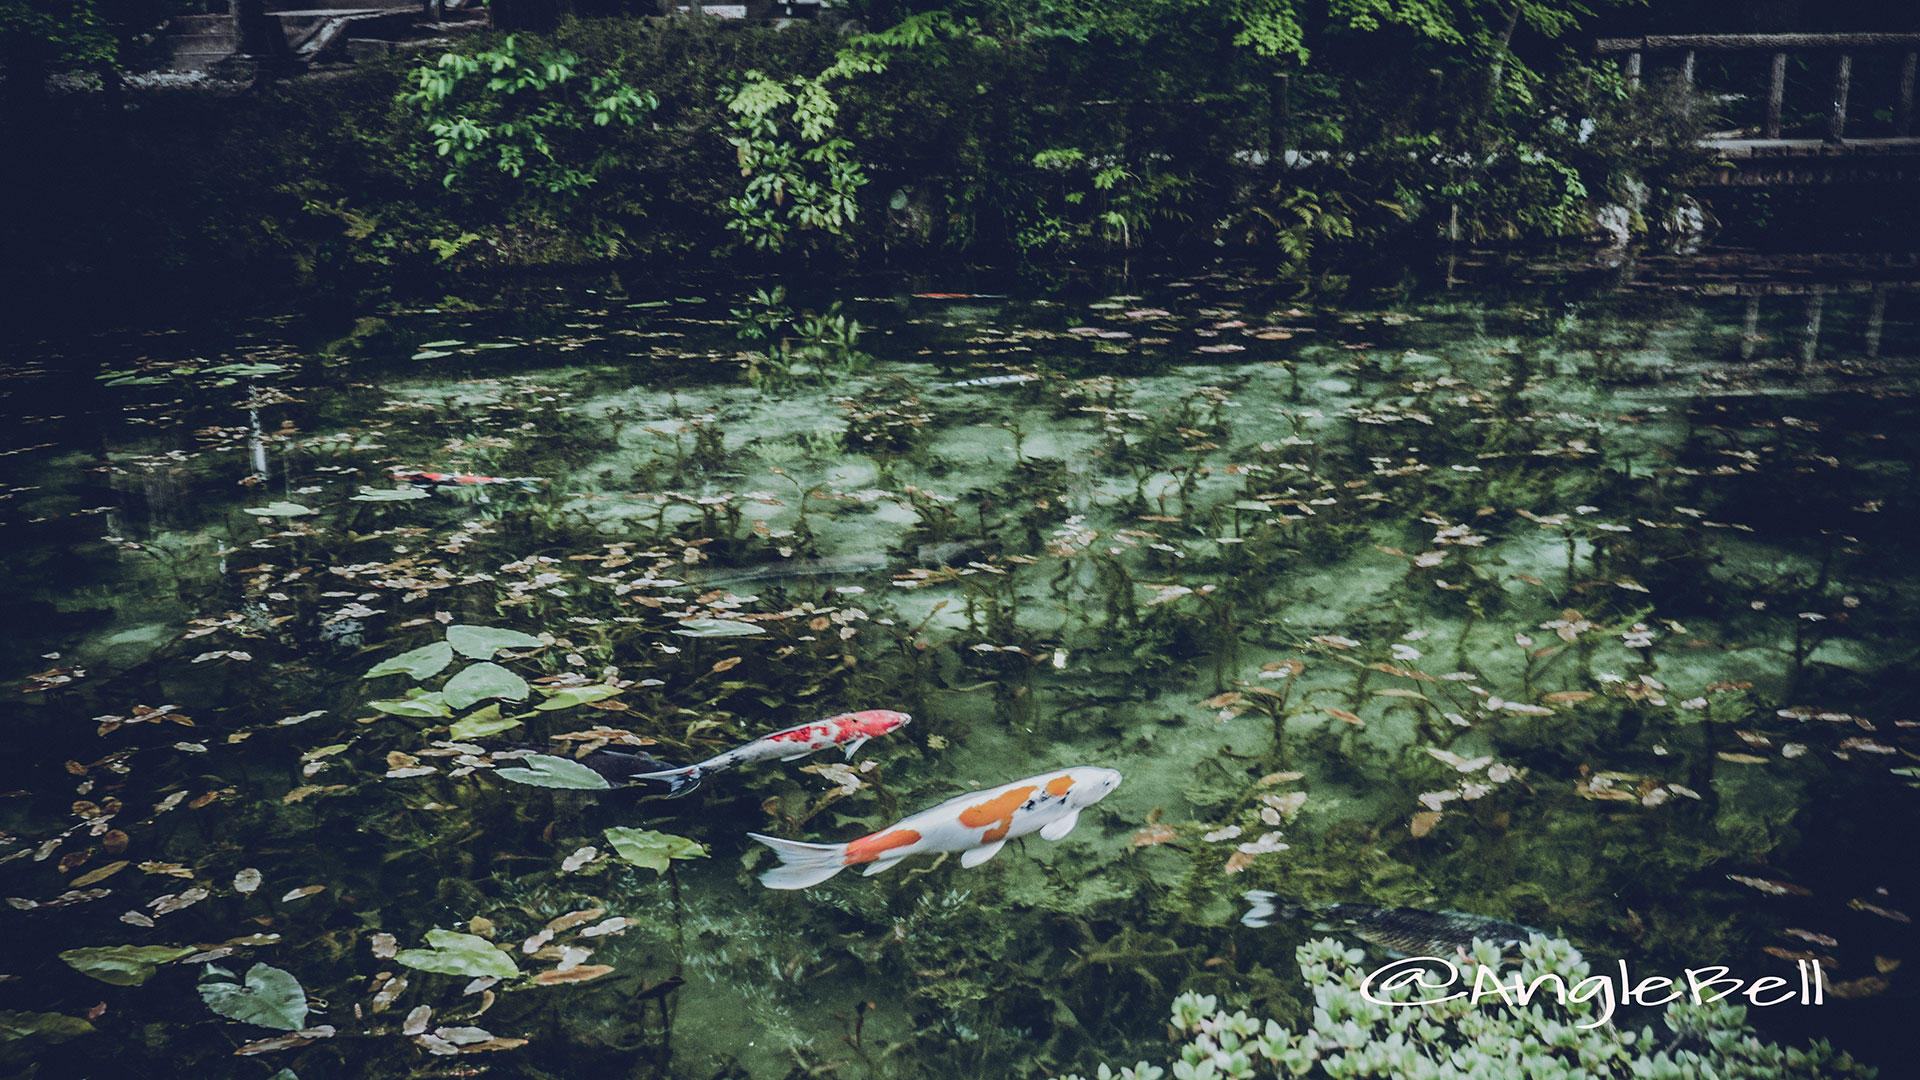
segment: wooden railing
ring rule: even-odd
[[[1779,139],[1789,51],[1816,50],[1835,54],[1831,107],[1828,116],[1826,142],[1842,143],[1847,122],[1854,53],[1865,50],[1904,50],[1894,113],[1894,137],[1907,138],[1912,134],[1917,61],[1920,57],[1920,33],[1859,33],[1809,34],[1693,34],[1601,39],[1595,49],[1602,54],[1625,53],[1625,70],[1636,86],[1641,76],[1644,55],[1653,52],[1683,52],[1679,73],[1684,84],[1692,86],[1696,53],[1703,51],[1773,51],[1764,132],[1767,139]]]

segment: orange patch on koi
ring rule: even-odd
[[[921,833],[911,829],[896,829],[853,840],[846,845],[845,866],[871,862],[880,858],[884,852],[901,847],[909,846],[921,840]]]
[[[1046,785],[1046,791],[1053,796],[1065,796],[1073,786],[1075,780],[1069,775],[1064,774],[1050,780]]]
[[[982,838],[982,843],[994,843],[1004,838],[1010,830],[1014,813],[1037,788],[1033,786],[1022,786],[1005,792],[996,797],[961,811],[958,817],[960,823],[969,828],[988,827]]]

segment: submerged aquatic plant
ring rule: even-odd
[[[1698,1004],[1682,1000],[1665,1007],[1658,1030],[1651,1023],[1636,1030],[1615,1025],[1600,1015],[1611,1007],[1573,989],[1593,974],[1578,952],[1564,941],[1538,936],[1521,948],[1520,968],[1501,974],[1498,948],[1478,941],[1457,985],[1441,991],[1371,979],[1362,953],[1325,937],[1302,945],[1295,954],[1314,1002],[1310,1028],[1299,1032],[1221,1008],[1217,996],[1188,992],[1173,1000],[1170,1023],[1181,1045],[1169,1069],[1174,1080],[1251,1080],[1268,1077],[1404,1080],[1454,1080],[1519,1076],[1576,1080],[1684,1080],[1709,1076],[1729,1080],[1872,1077],[1878,1073],[1820,1040],[1801,1050],[1763,1041],[1747,1022],[1747,1009],[1720,1001]],[[1130,1068],[1097,1067],[1096,1080],[1158,1080],[1166,1072],[1143,1061]],[[1451,991],[1501,982],[1505,997],[1488,988],[1476,1003],[1471,992],[1450,1000],[1419,1003]],[[1539,990],[1524,997],[1515,988],[1531,986]],[[1469,982],[1482,969],[1494,978]],[[1085,1080],[1076,1073],[1058,1080]]]

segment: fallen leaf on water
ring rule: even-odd
[[[1903,923],[1910,923],[1911,919],[1906,913],[1896,910],[1882,907],[1857,898],[1849,901],[1848,907],[1856,910],[1871,913],[1895,921]]]
[[[1131,846],[1136,847],[1145,847],[1168,842],[1178,838],[1178,831],[1169,826],[1156,824],[1147,826],[1135,833],[1131,839]]]
[[[1324,711],[1335,718],[1354,725],[1364,725],[1365,721],[1353,712],[1337,707],[1328,707]]]
[[[232,885],[236,891],[243,894],[248,894],[258,889],[262,883],[262,872],[255,868],[246,868],[237,872]]]
[[[540,972],[532,978],[535,983],[541,985],[550,985],[591,980],[609,974],[615,970],[612,965],[585,965],[564,971],[552,970]]]
[[[1259,786],[1270,786],[1280,783],[1298,780],[1303,778],[1304,774],[1300,772],[1276,772],[1259,778],[1255,784]]]
[[[88,886],[103,880],[117,873],[129,865],[128,861],[122,860],[105,865],[74,879],[69,885],[76,888]]]
[[[1825,968],[1831,969],[1837,966],[1837,961],[1832,957],[1805,951],[1790,950],[1779,946],[1766,946],[1762,951],[1771,956],[1790,961],[1812,961]]]
[[[1732,763],[1745,764],[1763,764],[1770,760],[1764,757],[1742,753],[1720,752],[1715,755],[1721,760]]]
[[[395,935],[384,932],[377,932],[371,936],[370,942],[372,951],[376,958],[385,959],[392,959],[398,953],[398,942]]]
[[[710,670],[714,673],[721,673],[729,670],[743,662],[744,657],[734,656],[716,662]]]
[[[291,890],[283,896],[280,901],[284,903],[314,895],[325,890],[327,886],[321,885],[310,885]]]
[[[605,908],[595,908],[578,910],[555,918],[546,925],[546,929],[558,934],[599,918],[605,913]]]
[[[1889,980],[1879,976],[1870,976],[1859,979],[1836,983],[1827,983],[1826,991],[1839,998],[1857,998],[1877,995],[1887,990],[1891,984]]]
[[[1572,704],[1582,702],[1593,698],[1595,694],[1589,691],[1562,691],[1544,695],[1542,701],[1552,704]]]
[[[1242,871],[1253,862],[1255,856],[1244,852],[1236,851],[1229,858],[1225,864],[1224,872],[1228,874],[1236,874]]]
[[[305,1029],[288,1034],[248,1043],[236,1048],[234,1052],[235,1056],[250,1056],[278,1051],[307,1045],[319,1039],[331,1037],[335,1034],[335,1028],[331,1025],[322,1025],[317,1027]]]
[[[1799,885],[1748,876],[1729,874],[1728,879],[1772,895],[1812,895],[1812,891]]]
[[[1411,834],[1417,838],[1426,836],[1443,817],[1443,811],[1423,811],[1414,814],[1411,820],[1410,827]]]
[[[1796,928],[1787,928],[1783,932],[1788,935],[1815,944],[1830,948],[1837,947],[1839,942],[1830,936]]]
[[[403,1021],[401,1033],[408,1036],[418,1035],[425,1032],[430,1022],[433,1010],[430,1006],[422,1005],[412,1010]]]

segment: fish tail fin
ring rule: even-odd
[[[777,838],[750,832],[750,837],[770,847],[780,860],[780,864],[762,873],[759,880],[769,888],[788,890],[803,889],[827,880],[844,869],[846,845],[805,843]]]
[[[1255,890],[1243,894],[1243,898],[1252,905],[1240,920],[1243,925],[1250,927],[1266,927],[1277,919],[1288,919],[1298,917],[1302,909],[1270,892]]]
[[[680,797],[690,793],[698,787],[704,778],[704,773],[700,766],[695,765],[660,771],[633,774],[632,779],[658,781],[667,784],[666,797]]]

